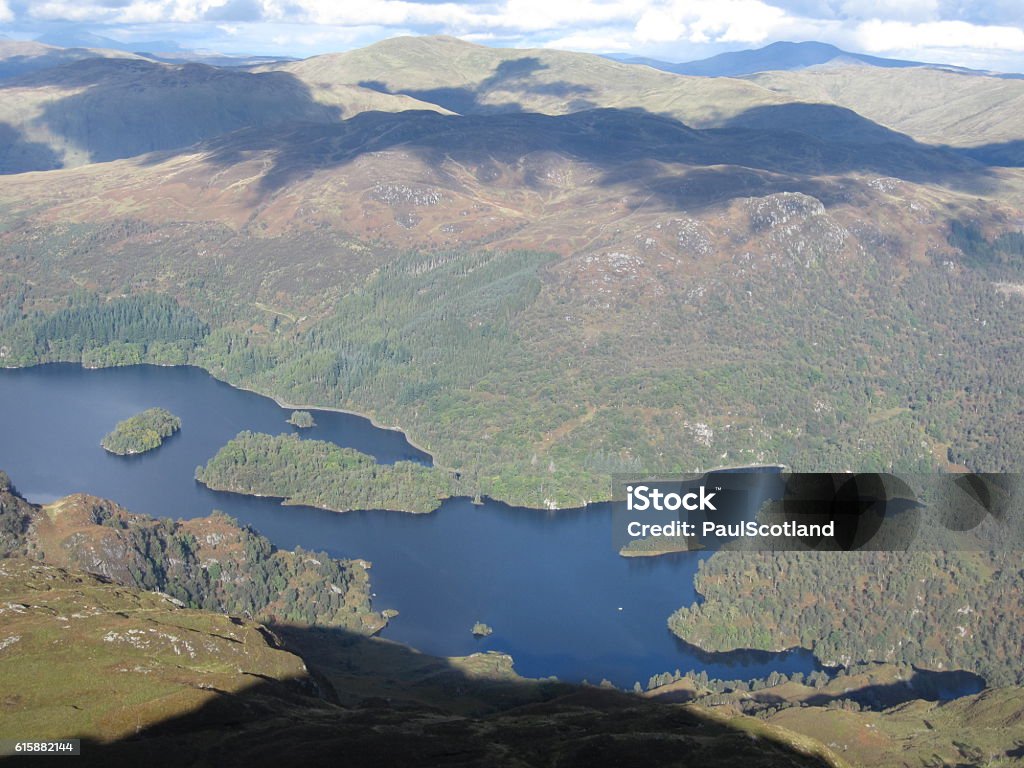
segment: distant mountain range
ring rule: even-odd
[[[1024,81],[924,67],[870,66],[837,58],[834,65],[727,78],[686,77],[592,55],[565,51],[505,49],[477,45],[449,37],[405,37],[342,53],[244,67],[159,61],[155,55],[94,48],[59,48],[32,41],[0,41],[0,127],[9,140],[0,144],[0,174],[68,167],[184,147],[238,130],[278,126],[297,121],[331,124],[370,110],[393,112],[420,110],[478,116],[532,113],[561,116],[602,108],[668,117],[693,129],[738,128],[812,135],[813,140],[876,144],[901,143],[915,151],[905,139],[967,149],[978,159],[1006,166],[1024,162],[1024,133],[1016,117],[1024,104]],[[814,52],[802,44],[794,50]]]
[[[237,67],[256,66],[293,60],[287,57],[236,55],[186,49],[170,40],[157,40],[126,43],[107,37],[86,32],[51,32],[33,40],[16,40],[0,34],[0,81],[75,61],[94,58],[144,58],[154,61],[173,64],[193,62],[222,67]]]
[[[704,59],[682,63],[672,63],[649,58],[611,54],[609,58],[627,63],[645,65],[657,69],[683,75],[710,77],[736,77],[771,71],[789,71],[830,64],[859,64],[884,68],[929,67],[963,73],[979,71],[950,65],[884,58],[845,51],[833,45],[820,42],[792,42],[780,41],[761,48],[724,53]]]

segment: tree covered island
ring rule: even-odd
[[[307,505],[339,512],[367,509],[383,509],[416,513],[432,512],[443,500],[458,493],[456,480],[448,471],[403,460],[391,465],[378,464],[374,458],[350,448],[343,448],[326,441],[304,440],[293,434],[274,436],[244,431],[226,444],[205,466],[196,468],[196,479],[215,490],[283,498],[288,505]]]
[[[101,446],[109,452],[119,455],[131,455],[143,453],[158,448],[166,438],[177,432],[181,427],[181,419],[163,408],[151,408],[118,423],[113,431],[107,434],[101,441]]]
[[[287,422],[295,427],[304,429],[316,426],[316,423],[312,415],[309,411],[301,410],[293,411]]]

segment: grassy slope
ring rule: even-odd
[[[852,109],[867,118],[925,142],[958,146],[973,146],[1024,139],[1024,130],[1016,118],[1024,107],[1024,80],[966,75],[926,68],[888,69],[853,66],[834,66],[793,72],[773,72],[752,76],[748,80],[775,93],[783,99],[817,103],[835,104]]]
[[[164,596],[117,587],[92,576],[21,560],[0,560],[0,599],[4,628],[0,632],[0,667],[5,697],[0,735],[6,738],[66,738],[73,734],[106,741],[121,738],[224,695],[245,691],[257,675],[280,681],[307,677],[302,659],[274,647],[257,624],[211,613],[180,609]]]
[[[289,643],[305,643],[321,667],[310,672],[302,657],[281,648],[275,635],[253,623],[211,613],[179,609],[164,596],[123,588],[93,577],[19,559],[0,560],[0,593],[4,622],[0,637],[0,666],[5,688],[0,733],[5,738],[83,738],[83,764],[100,765],[127,761],[152,765],[271,765],[301,758],[304,765],[332,765],[340,750],[352,764],[450,765],[541,765],[555,758],[562,764],[621,765],[624,760],[658,759],[661,763],[768,766],[843,765],[828,749],[805,737],[751,721],[717,716],[699,707],[658,706],[614,691],[542,686],[520,680],[500,662],[485,657],[456,660],[451,667],[389,644],[360,641],[378,649],[352,654],[349,640],[337,638],[319,645],[294,629],[287,636]],[[471,717],[455,712],[473,701],[492,714]]]
[[[499,111],[528,111],[559,115],[593,107],[637,108],[674,117],[694,126],[715,124],[746,109],[781,102],[771,91],[739,80],[682,77],[644,67],[622,64],[593,55],[543,49],[504,49],[478,45],[447,37],[392,38],[355,51],[318,56],[299,62],[274,66],[310,84],[356,84],[367,81],[390,93],[402,93],[444,106],[463,115]]]

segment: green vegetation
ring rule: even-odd
[[[1004,232],[990,242],[975,222],[952,221],[951,230],[948,240],[950,244],[964,254],[967,264],[973,267],[994,268],[1004,268],[1011,275],[1019,274],[1024,267],[1024,232]]]
[[[164,595],[111,583],[101,576],[18,558],[0,561],[0,602],[20,607],[4,616],[4,651],[0,659],[6,702],[0,729],[1,738],[67,738],[67,734],[110,740],[134,736],[142,729],[197,709],[218,697],[228,703],[251,687],[254,676],[283,685],[307,675],[302,659],[274,644],[271,634],[252,620],[181,608]],[[96,744],[83,744],[83,755]],[[245,706],[238,706],[236,717],[244,714]]]
[[[198,290],[215,328],[182,358],[232,382],[296,402],[312,402],[364,412],[385,423],[399,425],[441,465],[460,473],[464,492],[531,506],[574,506],[608,496],[608,472],[620,471],[676,472],[729,463],[781,461],[799,470],[931,470],[949,460],[982,472],[1020,469],[1024,434],[1010,414],[1024,406],[1024,385],[1016,372],[1024,358],[1024,302],[1000,296],[984,270],[951,271],[941,263],[956,254],[936,254],[933,262],[896,266],[886,241],[854,260],[834,260],[819,217],[788,230],[778,246],[803,255],[731,277],[736,265],[728,264],[703,277],[700,295],[681,289],[650,303],[626,281],[606,307],[577,296],[585,287],[556,281],[551,255],[522,251],[405,253],[344,294],[327,316],[307,328],[281,325],[274,332],[239,330],[239,318]],[[48,314],[23,309],[31,300],[22,284],[11,282],[0,293],[7,329],[0,328],[0,354],[15,365],[61,358],[48,345],[12,341],[66,311]]]
[[[102,447],[109,452],[119,455],[130,455],[143,453],[158,448],[166,438],[177,432],[181,427],[181,419],[163,408],[151,408],[118,423],[113,431],[104,436],[101,442]]]
[[[314,427],[316,423],[311,413],[307,411],[293,411],[287,422],[293,426],[304,429]]]
[[[493,628],[482,622],[476,622],[471,629],[472,634],[477,637],[486,637],[493,634]]]
[[[285,498],[285,503],[313,506],[340,512],[369,509],[382,509],[420,513],[432,512],[445,498],[458,494],[458,484],[449,472],[405,460],[391,465],[380,465],[371,457],[350,448],[341,448],[327,441],[304,440],[295,435],[272,436],[258,433],[242,432],[221,449],[205,466],[196,468],[196,479],[214,489]]]
[[[370,634],[385,625],[383,617],[371,609],[367,571],[362,563],[333,559],[325,553],[277,550],[266,538],[217,511],[208,517],[177,522],[134,514],[110,502],[83,495],[70,496],[44,508],[28,504],[11,490],[0,491],[0,557],[20,554],[70,568],[103,573],[119,583],[140,589],[165,593],[186,606],[268,621],[339,627],[361,634]],[[38,535],[43,520],[46,535]]]
[[[143,363],[180,364],[187,362],[189,353],[206,337],[209,328],[193,311],[180,307],[175,300],[165,295],[148,293],[105,301],[93,293],[79,291],[68,297],[65,307],[50,313],[34,312],[22,317],[20,309],[24,296],[24,288],[13,288],[0,317],[0,331],[4,339],[4,364],[21,365],[60,361],[79,362],[92,368]]]
[[[1019,567],[1019,552],[978,552],[854,553],[813,553],[791,552],[756,553],[720,552],[702,563],[694,582],[704,601],[678,610],[667,621],[673,634],[710,652],[746,648],[776,651],[797,646],[811,649],[824,665],[849,665],[861,661],[884,661],[935,669],[963,669],[978,673],[994,686],[1024,682],[1019,659],[1024,621],[1024,572]]]

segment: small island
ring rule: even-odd
[[[316,423],[311,413],[303,410],[295,410],[286,422],[298,428],[307,429],[316,426]]]
[[[166,439],[181,429],[181,419],[163,408],[151,408],[118,423],[113,431],[106,435],[101,442],[101,446],[110,453],[123,456],[140,454],[158,448]]]
[[[493,632],[493,628],[482,622],[476,622],[473,626],[471,631],[474,636],[480,638],[490,636]]]

